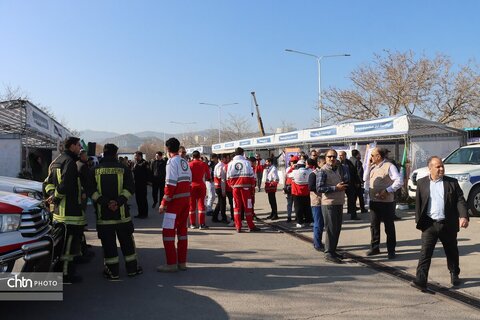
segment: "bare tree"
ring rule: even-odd
[[[156,138],[152,138],[152,139],[147,140],[139,147],[139,151],[143,152],[145,155],[145,159],[150,160],[155,158],[155,156],[156,152],[160,151],[164,152],[164,141]]]
[[[252,137],[258,135],[251,129],[250,121],[247,117],[230,114],[228,120],[223,124],[222,133],[222,141],[229,141]]]
[[[19,100],[28,100],[29,98],[27,93],[22,90],[19,86],[15,87],[11,86],[13,85],[7,84],[9,85],[4,85],[3,92],[0,93],[0,101]]]
[[[330,115],[329,120],[333,122],[352,120],[363,120],[401,114],[414,114],[447,124],[454,125],[461,125],[470,118],[480,119],[480,80],[478,70],[478,66],[474,67],[472,62],[465,66],[461,66],[457,72],[453,71],[451,59],[444,55],[437,55],[433,60],[421,55],[418,59],[412,51],[402,53],[386,51],[384,56],[376,54],[372,63],[358,68],[351,73],[350,78],[354,87],[347,89],[331,88],[325,92],[324,110]]]

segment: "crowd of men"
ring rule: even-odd
[[[280,178],[277,170],[278,157],[272,156],[264,161],[259,156],[245,158],[243,148],[236,148],[234,154],[212,155],[209,162],[196,150],[188,160],[185,149],[175,137],[166,141],[167,157],[157,151],[154,161],[147,162],[140,151],[136,152],[132,166],[117,157],[118,147],[113,144],[105,144],[103,151],[103,157],[98,165],[89,168],[78,138],[72,137],[65,139],[65,151],[50,164],[48,176],[44,185],[47,201],[51,206],[54,221],[66,223],[67,229],[64,253],[60,260],[65,282],[77,282],[82,280],[75,273],[75,258],[85,252],[83,231],[86,224],[85,210],[88,197],[93,200],[96,216],[97,234],[103,246],[105,279],[114,280],[119,278],[119,259],[116,241],[118,237],[128,276],[133,277],[144,272],[138,264],[134,238],[134,228],[127,200],[135,193],[138,210],[136,218],[143,219],[148,217],[147,184],[152,186],[153,209],[158,204],[158,212],[163,215],[162,232],[167,264],[157,267],[158,272],[187,271],[188,228],[208,229],[205,216],[210,215],[212,222],[227,223],[240,233],[245,223],[250,232],[262,231],[255,224],[255,191],[261,191],[262,181],[265,177],[264,190],[268,196],[271,212],[266,219],[279,220],[276,196]],[[385,228],[388,259],[396,259],[395,193],[404,183],[396,166],[387,159],[387,149],[373,148],[365,171],[359,150],[353,150],[351,159],[347,159],[347,152],[331,149],[320,155],[313,149],[308,156],[304,152],[286,159],[286,171],[283,190],[287,199],[287,222],[292,222],[294,211],[297,228],[313,227],[313,246],[315,250],[323,252],[326,262],[341,263],[343,258],[337,249],[343,221],[343,208],[346,201],[349,219],[358,220],[357,211],[366,212],[364,195],[368,198],[370,213],[371,245],[367,256],[380,254],[380,223],[384,222]],[[456,240],[457,228],[450,227],[446,236],[442,227],[446,222],[461,218],[460,227],[468,227],[465,203],[457,182],[446,179],[450,184],[443,186],[443,164],[437,156],[429,160],[430,178],[437,185],[430,185],[431,196],[417,195],[417,202],[423,199],[424,203],[417,205],[417,227],[422,230],[422,253],[414,286],[425,290],[429,265],[435,242],[439,239],[444,243],[453,283],[458,284],[458,250]],[[442,190],[447,187],[453,190],[448,195],[455,193],[456,210],[446,210]],[[226,213],[227,198],[230,206],[230,222]],[[325,241],[321,240],[325,229]]]

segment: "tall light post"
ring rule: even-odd
[[[218,117],[219,124],[218,133],[218,143],[221,143],[221,108],[227,106],[237,105],[238,104],[237,102],[233,103],[223,104],[216,104],[200,102],[199,104],[204,105],[206,105],[218,107],[219,112]]]
[[[315,58],[317,62],[318,78],[318,98],[319,120],[319,125],[321,128],[322,124],[322,113],[323,105],[322,100],[321,79],[321,61],[323,58],[340,57],[347,57],[351,55],[349,54],[342,54],[328,55],[320,56],[313,54],[299,51],[290,49],[285,49],[285,51],[293,53],[296,53],[308,56]]]
[[[196,124],[198,122],[184,122],[170,121],[169,123],[185,126],[190,125]],[[185,131],[183,127],[182,129],[182,141],[186,140],[185,139]]]

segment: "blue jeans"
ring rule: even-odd
[[[322,246],[322,235],[324,227],[324,220],[321,206],[312,206],[312,213],[314,222],[313,231],[313,239],[314,247],[318,249]]]
[[[287,204],[287,218],[291,219],[293,204],[293,198],[290,192],[286,194]]]

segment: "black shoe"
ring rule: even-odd
[[[223,223],[228,224],[229,223],[227,218],[222,219],[220,222]]]
[[[334,252],[333,255],[334,256],[339,259],[342,260],[344,259],[344,256],[343,255],[336,252]]]
[[[137,270],[136,271],[132,273],[128,273],[128,277],[134,277],[138,275],[143,274],[143,268],[141,266],[137,266]]]
[[[261,230],[261,229],[255,226],[255,227],[249,230],[251,232],[260,232]]]
[[[391,260],[395,259],[396,257],[396,253],[394,252],[389,252],[388,255],[388,259]]]
[[[340,259],[329,253],[327,254],[325,254],[325,260],[328,262],[337,263],[335,264],[340,264],[343,262]]]
[[[155,208],[157,203],[158,202],[154,202],[152,205],[152,208]]]
[[[315,250],[320,252],[324,252],[325,248],[323,244],[322,244],[318,247],[314,247]]]
[[[394,215],[394,219],[395,221],[402,220],[402,218],[396,215]]]
[[[460,285],[460,280],[458,274],[454,273],[451,273],[451,282],[452,286],[456,286]]]
[[[277,214],[275,214],[272,218],[271,216],[271,220],[278,220],[279,218]]]
[[[104,278],[110,281],[117,281],[119,280],[119,276],[117,275],[112,274],[106,267],[103,272],[103,274]]]
[[[292,221],[292,219],[291,218],[287,218],[286,222],[288,222],[288,223]]]
[[[363,210],[362,208],[361,213],[368,213],[368,210],[364,209]]]
[[[79,283],[83,280],[81,276],[75,275],[66,275],[68,276],[63,276],[63,284],[68,284]]]
[[[200,230],[205,230],[210,228],[205,224],[201,224],[199,227]]]
[[[417,289],[422,291],[426,291],[427,289],[427,284],[425,283],[421,283],[416,280],[412,280],[414,281],[410,282],[410,286],[411,286]]]
[[[369,256],[377,255],[380,254],[380,250],[377,248],[373,249],[370,249],[367,253],[366,255]]]

